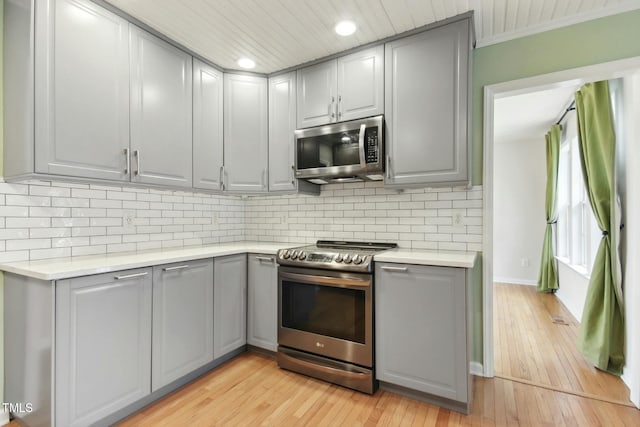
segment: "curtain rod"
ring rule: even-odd
[[[561,116],[556,123],[558,126],[569,112],[575,110],[575,100],[573,100],[565,110]]]

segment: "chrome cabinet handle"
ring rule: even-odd
[[[387,179],[389,179],[391,178],[390,171],[390,157],[388,154],[386,157],[386,175]]]
[[[121,280],[139,277],[142,277],[148,275],[148,272],[142,272],[140,273],[136,273],[127,275],[117,276],[114,277],[115,280]]]
[[[126,164],[124,172],[125,175],[128,175],[130,172],[130,161],[129,148],[125,148],[124,151],[125,158],[126,160]]]
[[[274,262],[274,258],[270,257],[259,256],[255,256],[256,260],[263,261],[271,262],[272,263]]]
[[[224,190],[224,166],[221,166],[220,169],[220,189],[223,190]]]
[[[140,150],[134,150],[134,152],[133,153],[136,158],[136,169],[133,174],[137,176],[140,175]]]
[[[336,108],[338,112],[338,119],[340,119],[342,115],[341,106],[341,100],[342,98],[340,94],[338,97],[338,101],[337,108]]]
[[[265,169],[263,169],[262,176],[262,187],[265,188],[266,188],[267,184],[266,179],[267,174],[267,170]]]
[[[408,272],[408,268],[406,267],[398,267],[382,266],[381,269],[385,271],[394,272]]]
[[[335,102],[335,98],[333,95],[331,98],[330,108],[331,118],[335,118],[335,112],[333,107]]]
[[[292,182],[291,180],[292,185],[295,185],[295,165],[293,165],[291,166],[292,172]]]
[[[167,272],[179,270],[186,269],[190,267],[189,265],[185,264],[186,265],[181,265],[177,266],[167,267],[163,268],[163,271]]]

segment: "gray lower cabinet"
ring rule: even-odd
[[[246,192],[266,192],[268,188],[268,110],[267,106],[268,86],[266,78],[257,76],[224,73],[224,141],[225,189],[229,191]]]
[[[150,268],[146,268],[63,280],[56,283],[55,308],[55,416],[57,426],[83,426],[91,424],[151,393],[151,336],[152,272]]]
[[[246,323],[247,267],[246,254],[241,254],[214,258],[214,360],[246,344]]]
[[[140,28],[130,25],[131,61],[131,120],[132,182],[182,187],[192,187],[192,56]]]
[[[469,398],[469,354],[467,332],[466,270],[461,268],[440,267],[386,263],[377,263],[375,267],[375,310],[376,366],[377,378],[382,382],[402,387],[459,403],[455,408],[464,410]]]
[[[470,169],[470,81],[471,21],[469,17],[415,35],[388,42],[385,46],[385,72],[386,168],[385,185],[406,186],[417,185],[468,184],[471,178]]]
[[[212,361],[213,353],[213,259],[206,259],[153,267],[153,324],[152,347],[152,392],[169,383]]]
[[[223,73],[216,69],[194,58],[193,63],[193,187],[208,190],[224,190],[222,183],[224,154],[223,139]]]
[[[248,254],[248,282],[247,343],[251,345],[272,351],[277,350],[277,266],[274,255]]]

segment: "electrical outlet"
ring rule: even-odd
[[[462,213],[460,212],[454,212],[453,215],[452,221],[454,226],[460,226],[464,225],[464,218]]]
[[[130,230],[134,228],[135,226],[135,211],[131,211],[127,210],[128,211],[123,211],[122,224],[125,229],[129,229]]]

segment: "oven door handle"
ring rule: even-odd
[[[303,283],[350,288],[363,288],[370,287],[371,281],[370,279],[363,279],[355,277],[351,277],[347,279],[343,278],[334,277],[303,274],[286,272],[280,272],[280,278],[299,281]]]

